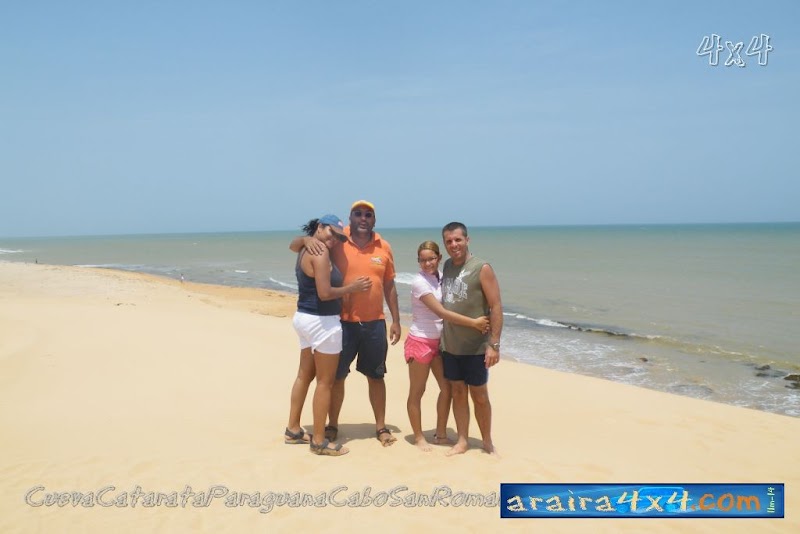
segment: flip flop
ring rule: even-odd
[[[301,428],[299,432],[295,433],[291,431],[286,427],[285,432],[284,444],[306,444],[310,443],[312,435],[308,433],[308,439],[304,439],[306,435],[304,429]]]
[[[389,429],[384,427],[376,431],[376,437],[381,444],[385,447],[389,446],[398,440],[394,437]],[[388,434],[389,438],[385,439],[381,439],[382,434]]]
[[[342,450],[342,444],[338,444],[333,448],[329,448],[330,441],[327,439],[325,439],[322,444],[318,445],[311,441],[310,444],[310,449],[309,449],[312,454],[326,456],[341,456],[347,454],[350,450]]]

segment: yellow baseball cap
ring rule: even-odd
[[[356,207],[360,206],[364,206],[370,209],[374,212],[375,212],[375,208],[373,204],[371,202],[364,200],[359,200],[355,202],[354,202],[351,207],[351,213]]]

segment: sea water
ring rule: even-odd
[[[800,223],[774,224],[660,225],[470,228],[470,251],[491,263],[499,280],[504,308],[502,355],[525,363],[792,416],[800,416],[800,388],[783,377],[800,369]],[[200,282],[295,291],[294,256],[287,247],[295,232],[274,232],[0,239],[0,260],[103,267],[145,272]],[[440,229],[378,229],[394,248],[401,313],[410,311],[410,282],[417,269],[416,246],[428,239],[441,243]]]

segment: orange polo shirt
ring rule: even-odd
[[[395,270],[392,250],[388,242],[382,239],[378,232],[373,232],[373,240],[364,247],[360,248],[350,240],[333,249],[333,260],[339,270],[343,273],[344,279],[343,284],[347,285],[359,277],[366,276],[371,279],[372,285],[369,291],[352,293],[345,295],[342,300],[341,320],[351,322],[363,322],[384,319],[384,285],[391,282],[395,279]],[[350,236],[350,227],[346,226],[345,235]]]

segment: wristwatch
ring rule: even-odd
[[[500,347],[500,343],[499,341],[494,343],[489,343],[489,346],[494,349],[494,350],[499,351]]]

